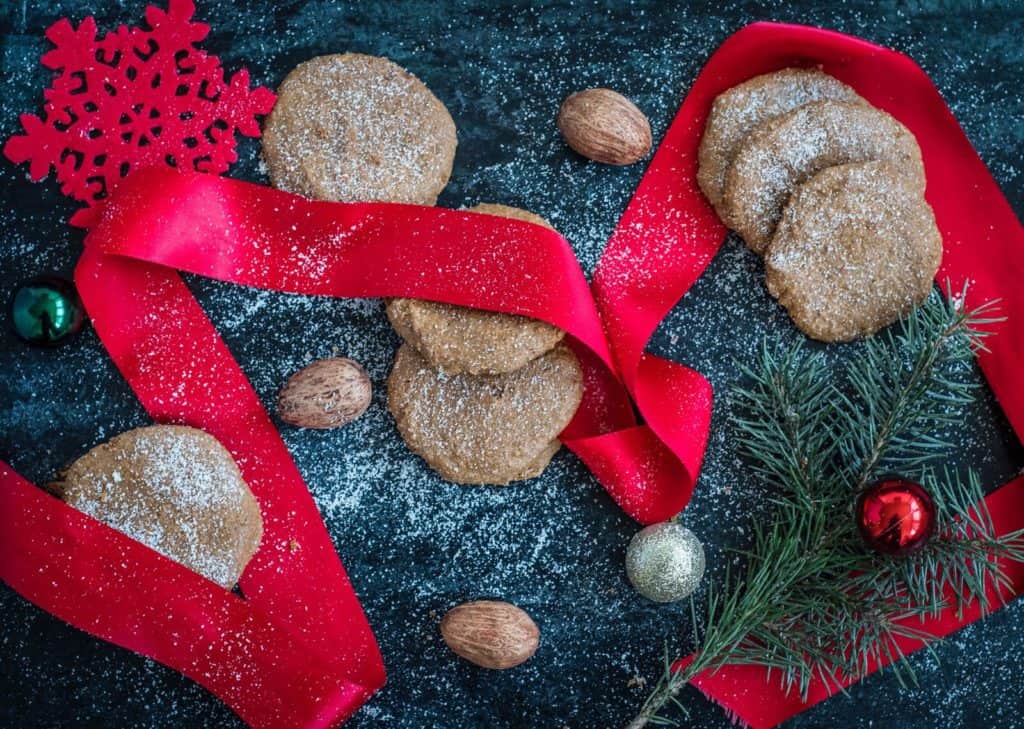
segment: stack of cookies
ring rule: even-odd
[[[557,437],[573,417],[582,397],[582,374],[576,357],[561,341],[565,333],[551,325],[525,317],[412,299],[395,299],[386,304],[389,320],[405,342],[398,352],[388,383],[388,405],[407,444],[446,480],[468,484],[503,484],[539,476],[560,446]],[[551,226],[533,213],[500,205],[482,204],[471,210]]]
[[[388,405],[408,446],[447,480],[469,484],[505,484],[539,475],[559,447],[557,437],[573,417],[582,397],[582,373],[574,354],[561,342],[564,332],[548,324],[517,316],[413,299],[393,299],[386,304],[388,318],[404,340],[388,381]],[[450,176],[456,145],[455,125],[446,108],[422,82],[389,60],[355,53],[317,57],[295,68],[278,89],[278,100],[265,125],[262,152],[274,186],[317,199],[341,201],[386,201],[433,205]],[[546,221],[532,213],[500,205],[483,204],[472,209],[480,213],[508,217],[550,227]]]
[[[942,243],[931,208],[924,199],[925,175],[920,150],[912,133],[893,117],[869,104],[851,88],[819,70],[793,68],[759,76],[726,91],[714,100],[699,151],[698,183],[724,222],[741,235],[749,247],[765,257],[767,289],[787,310],[797,326],[810,337],[828,342],[840,342],[871,334],[906,313],[928,296],[941,259]]]

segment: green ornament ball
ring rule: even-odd
[[[33,279],[18,285],[11,300],[10,311],[11,321],[16,334],[25,341],[33,345],[50,346],[60,344],[72,335],[81,330],[85,318],[83,306],[74,286],[70,281],[54,276],[46,276]]]
[[[698,586],[703,576],[706,564],[704,550],[699,540],[690,530],[672,521],[647,526],[635,535],[627,548],[626,563],[627,576],[634,587],[641,595],[655,602],[666,603],[680,600],[691,594]]]

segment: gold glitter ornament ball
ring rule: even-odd
[[[675,522],[670,521],[648,526],[635,535],[627,548],[626,563],[627,576],[634,587],[641,595],[653,601],[664,603],[677,601],[691,594],[699,584],[705,571],[705,555],[701,543],[691,531]]]

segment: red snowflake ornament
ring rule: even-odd
[[[40,181],[53,167],[63,193],[90,206],[73,215],[72,224],[88,226],[96,214],[97,206],[131,170],[162,164],[219,175],[237,160],[235,131],[254,138],[261,133],[256,117],[270,112],[276,96],[263,86],[251,90],[248,72],[243,68],[226,81],[219,59],[194,46],[209,33],[209,25],[191,21],[195,9],[192,0],[170,0],[167,11],[150,6],[144,12],[149,29],[122,26],[98,38],[96,21],[89,16],[76,28],[65,18],[48,28],[45,35],[56,47],[41,57],[42,65],[60,72],[45,93],[42,117],[24,113],[20,118],[25,134],[12,136],[4,146],[4,155],[17,164],[28,161],[30,178]]]

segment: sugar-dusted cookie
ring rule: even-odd
[[[924,191],[925,179],[920,150],[912,133],[887,113],[865,104],[833,101],[821,101],[807,104],[764,123],[750,133],[739,147],[727,173],[723,209],[723,220],[741,235],[752,249],[761,253],[770,242],[784,206],[795,186],[828,166],[875,160],[889,161],[899,174],[904,175],[919,195]]]
[[[261,542],[263,527],[259,507],[230,454],[213,436],[191,427],[160,425],[129,430],[95,447],[73,463],[49,488],[65,502],[228,589],[234,586]]]
[[[562,339],[564,332],[550,324],[520,316],[485,311],[435,302],[401,298],[389,301],[386,310],[390,322],[403,339],[412,346],[432,365],[450,373],[499,374],[517,369],[549,351]],[[493,204],[479,204],[472,211],[522,220],[551,228],[550,224],[541,217],[529,212],[508,206]]]
[[[276,104],[266,121],[262,138],[264,158],[274,187],[318,199],[340,201],[385,201],[432,205],[450,177],[457,139],[455,125],[447,109],[420,80],[386,58],[350,53],[315,57],[291,70],[279,88]]]
[[[563,344],[515,371],[499,375],[446,374],[433,368],[410,345],[401,345],[388,381],[388,405],[409,448],[420,456],[445,479],[456,483],[501,485],[539,475],[558,448],[557,436],[571,420],[581,400],[583,390],[582,375],[576,356]]]
[[[827,342],[840,342],[871,334],[905,314],[928,296],[942,256],[942,241],[931,208],[922,197],[919,182],[887,162],[867,162],[827,168],[797,187],[786,207],[765,258],[768,289],[788,311],[796,325],[808,336]]]
[[[699,150],[698,182],[705,195],[719,211],[722,205],[727,170],[741,141],[760,124],[807,103],[828,99],[853,102],[862,101],[853,89],[829,75],[815,69],[788,68],[779,71],[760,75],[729,89],[716,97],[709,113]]]

